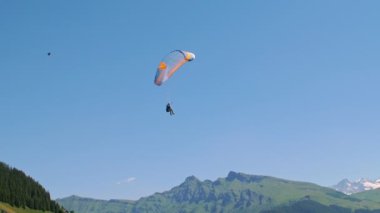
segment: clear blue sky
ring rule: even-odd
[[[27,173],[48,189],[53,198],[75,195],[106,199],[134,199],[169,189],[183,181],[187,176],[194,175],[203,180],[226,176],[230,170],[252,174],[266,175],[295,180],[309,181],[326,186],[334,184],[343,178],[379,177],[380,123],[380,2],[376,0],[271,1],[190,1],[70,0],[60,1],[0,0],[0,160]],[[196,54],[196,60],[183,66],[162,88],[153,84],[156,66],[161,58],[173,49],[189,50]],[[177,114],[171,118],[164,110],[169,97]],[[53,52],[49,58],[46,52]]]

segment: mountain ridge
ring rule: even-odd
[[[292,206],[313,206],[314,208],[327,209],[338,207],[343,209],[358,210],[371,210],[380,209],[380,203],[370,200],[362,200],[358,198],[352,197],[327,187],[323,187],[313,183],[294,181],[268,176],[253,175],[232,171],[224,178],[219,178],[214,181],[206,180],[202,181],[194,176],[187,177],[184,182],[176,186],[169,190],[144,197],[132,202],[124,203],[115,201],[114,206],[108,201],[104,202],[87,200],[87,204],[80,203],[80,199],[74,202],[64,198],[57,201],[67,209],[80,213],[85,213],[89,212],[96,213],[104,211],[117,213],[124,212],[132,213],[149,212],[256,212],[269,211],[273,209],[292,209]],[[76,202],[77,206],[72,204]],[[106,206],[110,207],[106,210]],[[111,206],[114,210],[110,210]]]

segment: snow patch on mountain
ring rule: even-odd
[[[333,188],[338,191],[342,192],[349,195],[351,194],[369,190],[371,190],[380,188],[380,179],[374,180],[367,179],[363,178],[360,179],[355,181],[351,181],[347,179],[344,179],[337,184],[332,187]]]

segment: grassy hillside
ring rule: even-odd
[[[271,210],[259,212],[262,213],[306,213],[304,212],[311,213],[380,213],[380,210],[370,210],[366,209],[352,210],[351,209],[333,205],[329,206],[323,205],[317,202],[309,200],[305,200],[301,201],[290,204],[277,207]]]
[[[0,202],[0,212],[3,211],[7,213],[51,213],[49,212],[37,210],[28,209],[27,207],[27,209],[12,207],[11,205],[4,203]]]
[[[350,196],[357,198],[357,199],[368,200],[378,202],[380,203],[380,189],[375,189],[373,190],[365,191],[358,193],[353,194]]]

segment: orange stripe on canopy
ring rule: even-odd
[[[168,74],[168,78],[170,78],[183,64],[187,62],[187,60],[183,59],[177,64],[177,65],[170,70]]]

